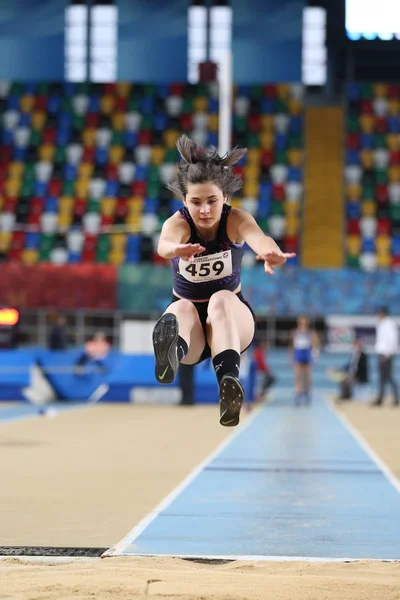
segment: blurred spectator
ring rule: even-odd
[[[180,363],[179,370],[179,385],[181,393],[180,405],[188,406],[195,404],[194,399],[194,365],[188,365]]]
[[[53,326],[50,331],[48,342],[48,346],[50,350],[63,350],[67,349],[68,344],[67,344],[66,321],[65,316],[61,315],[57,315]]]
[[[348,363],[340,369],[336,370],[329,370],[328,373],[333,379],[338,381],[340,388],[337,400],[350,400],[353,396],[354,384],[364,384],[368,383],[368,359],[366,353],[364,352],[362,340],[357,338],[354,342],[352,351]]]
[[[95,364],[102,373],[106,372],[106,368],[103,361],[106,359],[110,349],[110,345],[104,333],[100,331],[95,333],[92,339],[86,342],[84,351],[77,361],[75,370],[76,374],[82,374],[87,363],[94,362]]]
[[[264,339],[262,340],[257,340],[255,343],[255,348],[253,354],[253,358],[256,368],[256,372],[262,374],[262,380],[259,393],[257,399],[258,401],[262,401],[269,389],[276,381],[276,379],[272,373],[267,363],[266,358],[266,354],[268,347],[268,341]]]
[[[320,344],[318,336],[315,330],[310,327],[309,319],[304,316],[300,316],[297,321],[297,328],[292,332],[290,345],[295,375],[295,404],[298,405],[304,403],[308,405],[311,401],[312,360],[319,355]]]
[[[386,384],[388,383],[391,385],[393,393],[393,405],[399,405],[399,399],[398,388],[392,372],[393,360],[398,351],[399,342],[398,329],[396,322],[392,318],[388,316],[388,311],[386,307],[381,307],[377,310],[378,322],[376,332],[376,339],[375,350],[378,356],[379,374],[379,389],[377,397],[371,406],[381,406],[384,400]]]

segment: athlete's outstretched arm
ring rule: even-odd
[[[205,248],[198,244],[183,243],[190,236],[190,229],[185,221],[177,213],[165,221],[161,231],[157,250],[159,255],[166,259],[170,259],[176,256],[190,261],[193,260],[194,256],[203,252]]]
[[[295,253],[283,253],[273,239],[269,236],[265,235],[255,220],[253,216],[240,210],[238,214],[238,234],[254,251],[257,255],[257,260],[263,260],[265,272],[269,274],[274,274],[274,268],[283,265],[287,259],[296,256]]]

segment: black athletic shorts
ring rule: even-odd
[[[208,309],[209,301],[205,302],[196,302],[192,301],[198,313],[199,318],[204,332],[205,342],[205,346],[200,358],[196,364],[197,364],[211,357],[211,349],[207,342],[206,335],[206,324],[208,313]],[[236,295],[239,299],[242,302],[248,307],[253,317],[255,324],[256,322],[255,315],[250,305],[244,298],[242,292],[238,292]],[[176,302],[182,299],[174,294],[172,296],[172,302]],[[241,352],[244,353],[254,340],[254,335],[253,338],[249,345]]]

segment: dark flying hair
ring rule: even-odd
[[[247,148],[234,148],[232,151],[221,157],[214,148],[207,149],[199,146],[185,135],[181,135],[177,141],[176,145],[181,156],[181,160],[178,164],[177,178],[167,186],[177,197],[184,198],[187,193],[187,188],[188,184],[198,184],[211,182],[215,184],[220,188],[224,195],[229,195],[238,190],[242,187],[242,180],[239,175],[235,175],[232,171],[232,166],[238,162],[247,151]]]

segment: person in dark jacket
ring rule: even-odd
[[[340,370],[343,375],[341,379],[338,400],[350,400],[353,395],[353,390],[354,384],[367,384],[369,379],[368,372],[368,359],[363,347],[363,343],[361,339],[357,338],[354,342],[353,349],[348,363]]]
[[[57,315],[55,323],[50,332],[48,343],[49,349],[54,350],[65,350],[68,346],[66,328],[66,318],[62,315]]]

